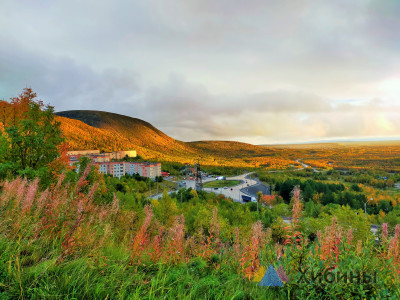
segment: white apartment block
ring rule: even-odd
[[[151,178],[153,179],[158,176],[161,176],[161,163],[139,162],[98,162],[99,168],[99,172],[105,174],[109,174],[115,177],[119,178],[124,175],[127,174],[131,175],[138,174],[141,176]]]

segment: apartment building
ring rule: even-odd
[[[112,159],[112,157],[110,153],[103,153],[99,154],[91,155],[89,157],[95,162],[110,162]]]
[[[109,162],[95,162],[99,167],[99,172],[105,174],[109,174],[113,176],[113,177],[117,177],[120,178],[126,174],[126,163],[124,162],[113,162],[107,161]]]
[[[111,159],[118,159],[116,160],[122,159],[127,156],[130,157],[137,157],[137,152],[134,150],[130,150],[128,151],[115,151],[110,153],[111,157]]]
[[[136,150],[124,151],[117,151],[109,153],[101,153],[97,150],[86,150],[82,151],[69,151],[68,154],[69,158],[69,162],[71,166],[75,163],[79,162],[79,157],[85,156],[91,159],[93,163],[99,166],[99,172],[104,174],[108,174],[120,178],[127,174],[131,175],[135,174],[139,174],[141,176],[151,178],[153,179],[158,176],[161,176],[161,163],[139,162],[111,161],[114,160],[120,160],[126,157],[136,157],[137,155]],[[79,170],[79,167],[76,169]]]
[[[100,150],[80,150],[76,151],[68,151],[67,154],[69,156],[84,156],[91,155],[100,154]]]
[[[98,162],[97,165],[99,165],[99,172],[105,174],[109,174],[115,177],[119,178],[124,175],[127,174],[131,175],[138,174],[141,176],[151,178],[153,179],[158,176],[161,176],[161,163],[137,162]]]
[[[156,177],[161,176],[161,163],[142,163],[141,166],[143,177],[155,178]]]
[[[69,157],[70,165],[71,165],[79,160],[79,157],[84,156],[90,158],[93,162],[97,163],[104,162],[110,162],[113,160],[120,160],[126,157],[126,156],[131,157],[136,157],[138,153],[134,150],[124,151],[116,151],[109,153],[102,153],[101,154],[99,150],[81,150],[77,151],[68,151],[67,156]]]
[[[154,179],[156,177],[161,176],[161,163],[141,162],[126,162],[127,166],[126,170],[127,174],[131,175],[135,174],[139,174],[140,176],[152,178]]]

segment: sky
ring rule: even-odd
[[[257,144],[291,143],[339,139],[369,139],[400,138],[400,0],[337,0],[333,1],[313,0],[116,0],[50,0],[0,0],[0,99],[7,100],[20,94],[25,87],[31,87],[44,102],[55,106],[56,111],[82,109],[110,111],[145,120],[176,139],[184,141],[209,140],[232,140]]]

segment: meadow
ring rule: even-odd
[[[239,180],[217,180],[213,181],[207,182],[203,184],[203,187],[208,188],[212,188],[216,187],[219,188],[235,186],[241,183],[241,181]]]

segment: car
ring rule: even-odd
[[[214,187],[214,190],[218,190],[218,187]]]
[[[228,187],[224,187],[224,189],[228,189]]]

